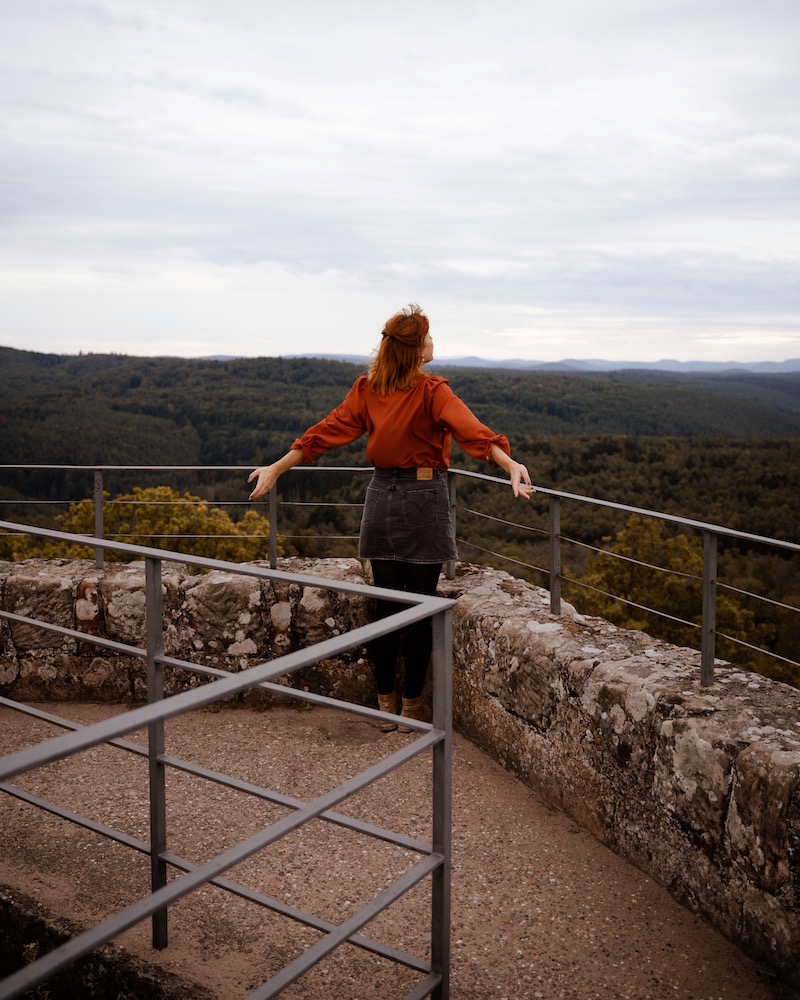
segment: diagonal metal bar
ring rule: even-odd
[[[279,972],[260,988],[250,993],[247,1000],[269,1000],[277,995],[342,943],[350,939],[352,935],[402,895],[443,863],[443,858],[437,854],[420,861],[403,876],[381,892],[377,897],[358,911]]]
[[[292,809],[300,808],[304,804],[303,800],[277,792],[179,758],[164,754],[160,759],[167,766],[211,781],[234,790]],[[329,811],[318,817],[322,820],[352,831],[374,837],[399,847],[419,853],[429,853],[432,845],[407,836],[334,811]],[[0,704],[47,722],[73,731],[85,728],[81,725],[28,706],[23,706],[0,696]],[[146,747],[119,739],[108,741],[108,745],[145,758],[149,755]],[[93,827],[76,814],[56,807],[48,808],[41,800],[42,807],[79,825]],[[0,789],[18,797],[23,797],[15,786],[8,783],[1,783]]]
[[[104,539],[74,533],[57,531],[32,525],[22,525],[16,522],[0,520],[0,530],[54,540],[68,544],[81,545],[120,552],[138,560],[149,558],[207,569],[213,569],[241,576],[248,576],[345,593],[381,597],[408,605],[426,604],[431,600],[444,600],[420,594],[374,587],[351,581],[325,578],[276,570],[250,563],[240,563],[197,556],[179,552]]]
[[[112,650],[129,656],[142,658],[146,657],[146,651],[141,647],[136,647],[100,636],[94,636],[77,630],[10,612],[0,609],[0,617],[11,622],[22,624],[37,628],[82,642],[89,643],[98,647]]]
[[[90,831],[108,838],[129,848],[148,855],[151,847],[148,842],[142,841],[125,833],[90,819],[33,794],[12,784],[4,782],[0,784],[0,791],[8,794],[17,799]]]
[[[438,986],[440,986],[442,977],[439,974],[431,973],[407,994],[404,1000],[422,1000],[431,995]]]
[[[184,772],[208,779],[226,787],[263,799],[290,809],[302,808],[305,803],[300,799],[260,787],[186,761],[166,755],[163,759],[164,763]],[[431,845],[418,840],[333,811],[329,811],[319,816],[320,819],[355,832],[367,835],[413,852],[426,854],[431,852]]]
[[[209,883],[247,900],[264,906],[280,915],[326,933],[336,930],[336,924],[306,913],[298,908],[222,877],[217,877]],[[362,935],[355,934],[348,939],[349,943],[382,957],[405,965],[420,971],[429,971],[431,963]],[[185,871],[192,871],[197,866],[167,853],[165,860],[172,865]]]

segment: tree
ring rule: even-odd
[[[588,588],[581,609],[608,619],[623,628],[642,630],[676,645],[699,646],[702,617],[702,587],[703,557],[699,543],[682,534],[670,534],[667,525],[653,518],[633,514],[619,533],[614,544],[591,557],[579,582]],[[760,648],[766,648],[774,633],[772,625],[757,622],[754,613],[731,596],[717,593],[717,631]],[[736,643],[718,637],[716,647],[717,655],[736,661],[749,668],[768,673],[763,658]]]
[[[200,497],[185,493],[181,495],[167,485],[145,489],[137,487],[129,494],[119,495],[112,500],[107,492],[103,500],[104,536],[111,540],[228,561],[249,561],[264,557],[269,545],[269,521],[250,509],[239,522],[234,523],[223,509],[208,506]],[[7,536],[0,544],[0,556],[16,561],[37,556],[48,558],[88,558],[94,553],[88,546],[72,545],[18,536]],[[71,504],[68,512],[56,518],[58,530],[90,536],[94,535],[94,502],[87,499]],[[109,551],[108,560],[126,561],[130,556]]]

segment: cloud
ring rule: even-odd
[[[775,359],[799,354],[797,205],[800,141],[795,105],[800,73],[794,53],[800,10],[790,2],[578,0],[544,6],[520,0],[443,0],[439,3],[299,0],[288,6],[262,0],[26,3],[12,0],[0,12],[7,44],[0,80],[5,127],[0,140],[5,175],[0,204],[3,307],[0,342],[59,350],[132,350],[166,327],[178,353],[214,353],[218,341],[245,355],[274,349],[263,320],[291,330],[297,350],[325,350],[332,322],[342,351],[358,351],[368,330],[409,299],[420,299],[459,352],[558,358],[565,336],[592,356],[636,357],[760,350]]]

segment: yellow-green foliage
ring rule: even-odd
[[[249,561],[265,557],[269,540],[269,522],[250,509],[241,520],[234,523],[226,512],[189,493],[180,494],[167,485],[144,489],[136,487],[132,493],[111,497],[106,493],[103,501],[104,537],[111,540],[229,561]],[[5,536],[0,543],[0,556],[16,561],[37,556],[48,558],[91,558],[95,550],[87,546],[43,541],[23,536]],[[93,501],[87,499],[71,504],[68,513],[57,517],[57,529],[68,533],[94,536],[95,514]],[[124,561],[134,557],[108,551],[107,559]]]
[[[591,557],[579,582],[585,587],[580,600],[581,610],[604,617],[627,629],[643,630],[674,644],[699,648],[702,616],[702,582],[703,566],[702,539],[671,532],[662,521],[634,514],[609,547]],[[738,661],[745,659],[750,667],[794,684],[800,680],[790,669],[778,669],[764,657],[739,644],[743,642],[759,648],[770,648],[777,630],[773,623],[761,621],[733,595],[720,591],[716,597],[716,655]],[[736,643],[726,640],[726,635],[736,638]]]

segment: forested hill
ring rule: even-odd
[[[217,361],[101,355],[59,356],[0,348],[2,461],[6,463],[115,464],[259,464],[284,451],[296,435],[335,406],[364,367],[342,362],[303,358],[264,358]],[[693,375],[635,371],[587,374],[466,369],[436,369],[484,422],[514,438],[602,435],[745,439],[800,438],[800,374],[743,374]]]

